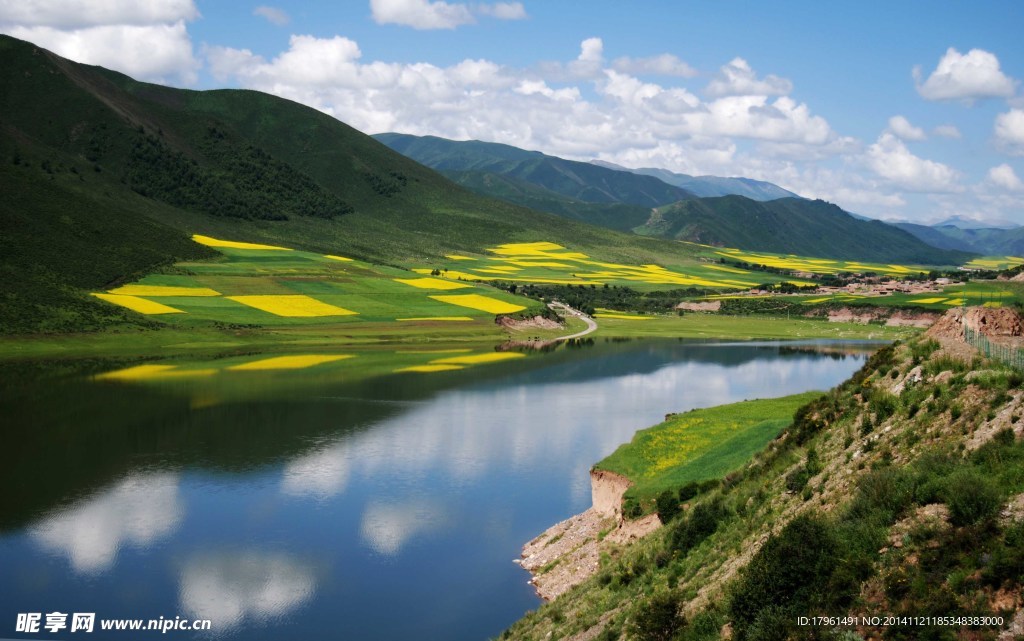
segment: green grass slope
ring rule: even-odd
[[[820,256],[826,258],[869,261],[926,264],[960,264],[971,257],[969,253],[933,248],[908,233],[881,222],[858,220],[838,207],[824,201],[787,198],[766,202],[757,202],[738,195],[681,202],[658,209],[648,222],[635,230],[641,234],[758,251]]]

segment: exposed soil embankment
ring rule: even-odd
[[[894,310],[880,307],[842,307],[837,309],[829,309],[827,315],[829,322],[854,323],[866,324],[871,322],[884,320],[887,326],[907,326],[924,328],[930,326],[940,317],[940,313],[923,311]],[[816,316],[817,312],[810,312],[809,316]]]
[[[500,316],[496,318],[495,323],[507,329],[520,331],[534,329],[555,330],[563,328],[561,324],[553,320],[538,315],[531,318],[519,319],[506,316]]]
[[[721,308],[721,301],[710,301],[708,302],[682,302],[676,305],[675,309],[679,310],[701,312],[718,312]]]
[[[937,339],[951,339],[962,342],[966,339],[966,328],[997,342],[1020,343],[1024,332],[1024,323],[1019,313],[1010,308],[997,308],[973,307],[965,310],[960,308],[949,310],[925,335]]]
[[[630,543],[658,529],[662,525],[656,513],[634,520],[624,520],[621,511],[622,497],[631,484],[626,477],[603,470],[591,470],[592,507],[584,512],[552,526],[523,547],[520,565],[532,574],[531,584],[542,598],[550,601],[598,572],[601,552],[608,546]]]

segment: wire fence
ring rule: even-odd
[[[1013,346],[991,342],[986,336],[973,329],[965,327],[964,329],[966,342],[978,349],[987,357],[999,360],[1019,370],[1024,370],[1024,350]]]

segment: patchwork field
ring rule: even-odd
[[[966,264],[965,267],[976,269],[991,270],[1003,270],[1015,267],[1024,263],[1024,258],[1013,256],[988,256],[975,259]]]
[[[214,248],[223,255],[220,261],[179,263],[168,273],[149,275],[137,282],[95,294],[97,298],[155,318],[168,325],[191,326],[214,323],[236,326],[284,327],[402,322],[404,329],[413,331],[416,324],[464,322],[491,322],[495,314],[521,312],[541,304],[485,286],[438,278],[409,278],[409,271],[363,262],[336,255],[322,255],[281,247],[196,236],[195,241]]]
[[[688,288],[703,288],[729,290],[746,289],[765,282],[779,282],[786,279],[763,273],[703,262],[664,266],[651,264],[641,265],[630,265],[594,260],[589,255],[549,242],[511,243],[488,248],[480,255],[460,254],[449,254],[434,267],[415,267],[414,272],[426,275],[442,275],[448,279],[469,282],[503,281],[520,284],[607,285],[626,286],[643,291]]]
[[[921,266],[872,263],[775,254],[762,252],[749,252],[736,249],[701,246],[710,257],[765,266],[796,272],[805,272],[817,274],[860,273],[872,272],[896,277],[928,272],[934,268]]]

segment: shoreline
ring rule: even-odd
[[[549,602],[598,573],[601,553],[613,546],[627,544],[644,537],[660,528],[662,524],[656,512],[634,520],[625,520],[621,511],[622,496],[632,484],[625,476],[604,470],[590,469],[592,506],[583,512],[553,525],[524,545],[521,552],[521,558],[514,561],[531,575],[529,583],[541,599]]]

